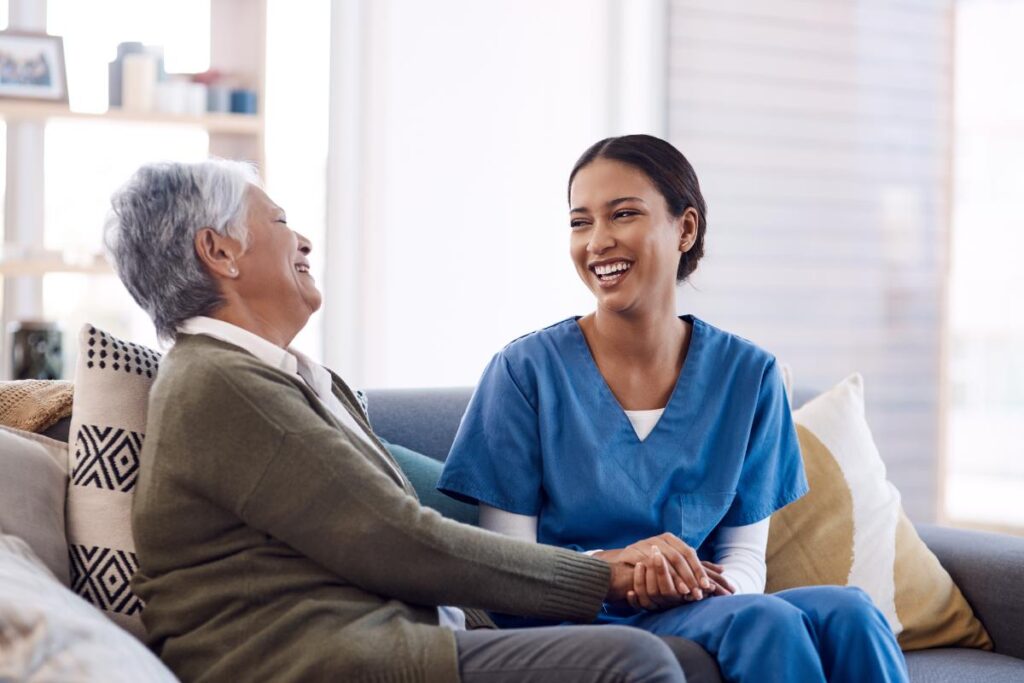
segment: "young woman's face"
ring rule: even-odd
[[[681,217],[672,217],[662,194],[644,172],[630,165],[609,159],[598,158],[577,172],[570,189],[571,256],[581,279],[596,297],[598,307],[618,312],[632,312],[651,306],[664,305],[674,301],[677,269],[681,252],[690,249],[696,230],[695,213],[690,209]]]

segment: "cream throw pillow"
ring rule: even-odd
[[[80,332],[72,418],[69,435],[70,455],[70,476],[67,504],[67,532],[71,565],[71,589],[101,610],[117,623],[141,639],[145,632],[141,620],[142,601],[131,591],[130,580],[138,567],[131,527],[131,510],[146,422],[149,390],[156,376],[160,355],[150,349],[121,340],[87,324]]]
[[[902,509],[899,492],[886,478],[886,471],[865,418],[863,384],[860,374],[854,374],[794,412],[810,493],[772,516],[767,555],[767,593],[800,586],[829,584],[858,586],[867,592],[886,617],[904,651],[949,646],[992,649],[991,640],[952,579],[918,535]]]

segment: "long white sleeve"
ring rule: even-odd
[[[534,516],[524,515],[513,513],[481,503],[479,507],[479,526],[484,529],[515,538],[532,542],[537,542],[537,528],[538,518]]]
[[[715,562],[724,566],[723,574],[732,584],[735,589],[735,594],[752,593],[763,593],[766,582],[766,567],[765,558],[768,539],[770,517],[753,524],[736,527],[723,527],[718,530],[718,541],[716,545]]]

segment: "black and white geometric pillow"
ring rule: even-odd
[[[141,449],[144,441],[148,395],[159,365],[160,354],[143,346],[125,341],[87,324],[80,332],[72,418],[69,436],[70,450],[67,522],[72,590],[103,611],[113,620],[139,637],[145,637],[140,617],[143,603],[131,590],[130,579],[138,567],[131,531],[131,503],[138,475]]]

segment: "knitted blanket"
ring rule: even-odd
[[[42,432],[63,418],[70,416],[72,411],[73,383],[68,381],[45,380],[0,381],[0,424],[29,432]]]

